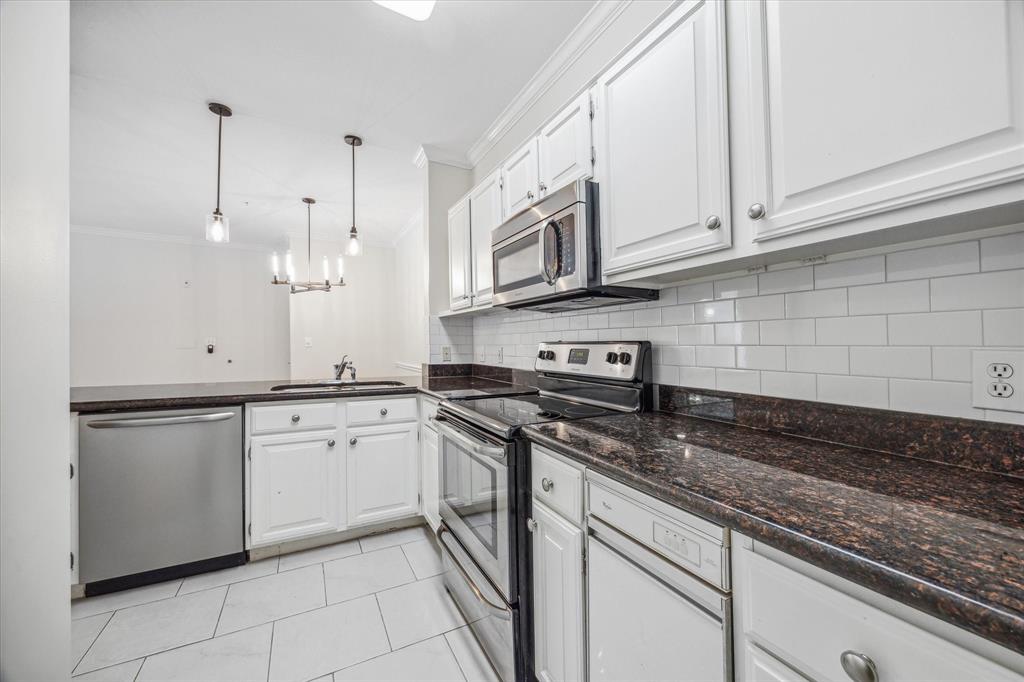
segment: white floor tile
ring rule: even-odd
[[[375,597],[371,595],[284,619],[275,623],[269,680],[275,681],[305,681],[355,664],[388,652],[390,648]]]
[[[356,540],[349,541],[280,556],[280,565],[278,570],[282,572],[309,565],[322,563],[327,561],[344,558],[361,553],[360,543]]]
[[[116,612],[79,665],[76,672],[88,672],[212,637],[223,604],[227,586],[128,608]]]
[[[417,578],[400,547],[391,547],[325,563],[323,568],[326,583],[327,603],[333,604],[412,582]]]
[[[73,671],[79,662],[111,617],[111,612],[71,621],[71,657],[69,670]]]
[[[272,574],[277,572],[278,558],[274,557],[269,559],[248,563],[244,565],[198,575],[185,578],[177,595],[183,595],[215,587],[226,585]]]
[[[444,634],[468,682],[499,682],[499,679],[479,644],[474,637],[469,627],[465,626]]]
[[[415,526],[417,527],[408,528],[381,534],[368,536],[359,540],[363,552],[369,552],[374,550],[427,539],[427,530],[425,526]]]
[[[227,597],[217,630],[219,635],[275,620],[326,605],[322,569],[320,564],[230,585]]]
[[[73,600],[71,604],[71,616],[73,620],[128,607],[174,597],[182,583],[181,579],[88,598]]]
[[[418,580],[438,575],[444,571],[439,551],[433,541],[428,540],[406,544],[402,548]]]
[[[334,673],[334,682],[401,682],[415,680],[421,682],[433,681],[442,682],[463,682],[464,678],[460,668],[444,636],[438,636]]]
[[[135,682],[181,681],[186,682],[245,682],[264,679],[268,671],[273,624],[267,624],[176,649],[147,658]]]
[[[140,659],[105,668],[71,678],[75,682],[133,682],[144,660]]]
[[[382,592],[377,595],[392,648],[397,649],[454,629],[465,624],[464,620],[443,585],[442,577],[438,576]]]

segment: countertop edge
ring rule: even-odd
[[[525,427],[524,432],[530,440],[666,503],[703,516],[859,585],[1000,645],[1016,651],[1024,647],[1024,619],[945,588],[907,574],[871,559],[794,531],[762,518],[685,489],[675,487],[670,491],[628,471],[608,464],[530,427]]]
[[[87,401],[70,402],[70,411],[84,414],[91,413],[132,410],[196,408],[235,405],[259,402],[283,402],[384,396],[393,395],[415,395],[419,393],[425,393],[439,397],[425,389],[415,386],[397,386],[393,387],[345,390],[343,394],[335,391],[269,394],[265,393],[182,397]]]

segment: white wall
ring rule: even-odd
[[[113,232],[75,227],[71,237],[71,379],[74,386],[286,379],[289,375],[288,289],[270,284],[269,250]],[[206,353],[206,339],[215,338],[215,353]]]
[[[394,355],[396,362],[418,366],[427,360],[427,317],[428,295],[425,286],[427,255],[424,245],[424,233],[422,215],[418,214],[407,224],[406,228],[396,241],[394,260],[395,273],[394,324],[394,334],[395,340]]]
[[[396,294],[395,253],[394,248],[366,245],[361,256],[345,258],[345,287],[326,292],[310,292],[290,296],[290,335],[291,377],[295,379],[321,379],[331,376],[333,363],[339,362],[345,353],[351,356],[361,377],[394,376],[397,355],[394,328]],[[321,260],[323,255],[329,256],[333,277],[335,258],[345,244],[314,240],[312,249],[313,275],[318,278],[322,272]],[[304,239],[293,242],[297,279],[305,279],[306,245]]]
[[[68,309],[69,117],[69,3],[4,0],[0,5],[0,277],[0,555],[0,680],[67,680],[69,671],[70,609],[70,547]]]

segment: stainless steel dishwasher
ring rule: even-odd
[[[219,408],[82,415],[79,421],[79,484],[80,582],[85,583],[87,595],[106,592],[244,563],[244,468],[242,407],[232,406]]]

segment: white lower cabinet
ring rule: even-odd
[[[341,492],[339,463],[343,448],[337,442],[337,431],[332,429],[316,431],[252,437],[250,443],[250,507],[248,513],[250,528],[250,546],[260,546],[335,531],[340,528]]]
[[[385,425],[348,428],[347,434],[347,497],[348,525],[353,526],[415,515],[418,511],[419,482],[417,457],[418,453],[417,437],[418,425],[415,421]]]
[[[533,507],[533,597],[535,653],[535,674],[540,682],[566,682],[584,679],[583,634],[583,531],[535,500]]]
[[[432,530],[436,531],[440,524],[439,501],[439,470],[438,437],[434,430],[422,425],[419,432],[421,476],[421,510],[422,514]]]
[[[745,679],[751,682],[806,682],[807,679],[755,645],[748,643],[743,647],[742,652],[741,672],[736,676],[740,679]]]

